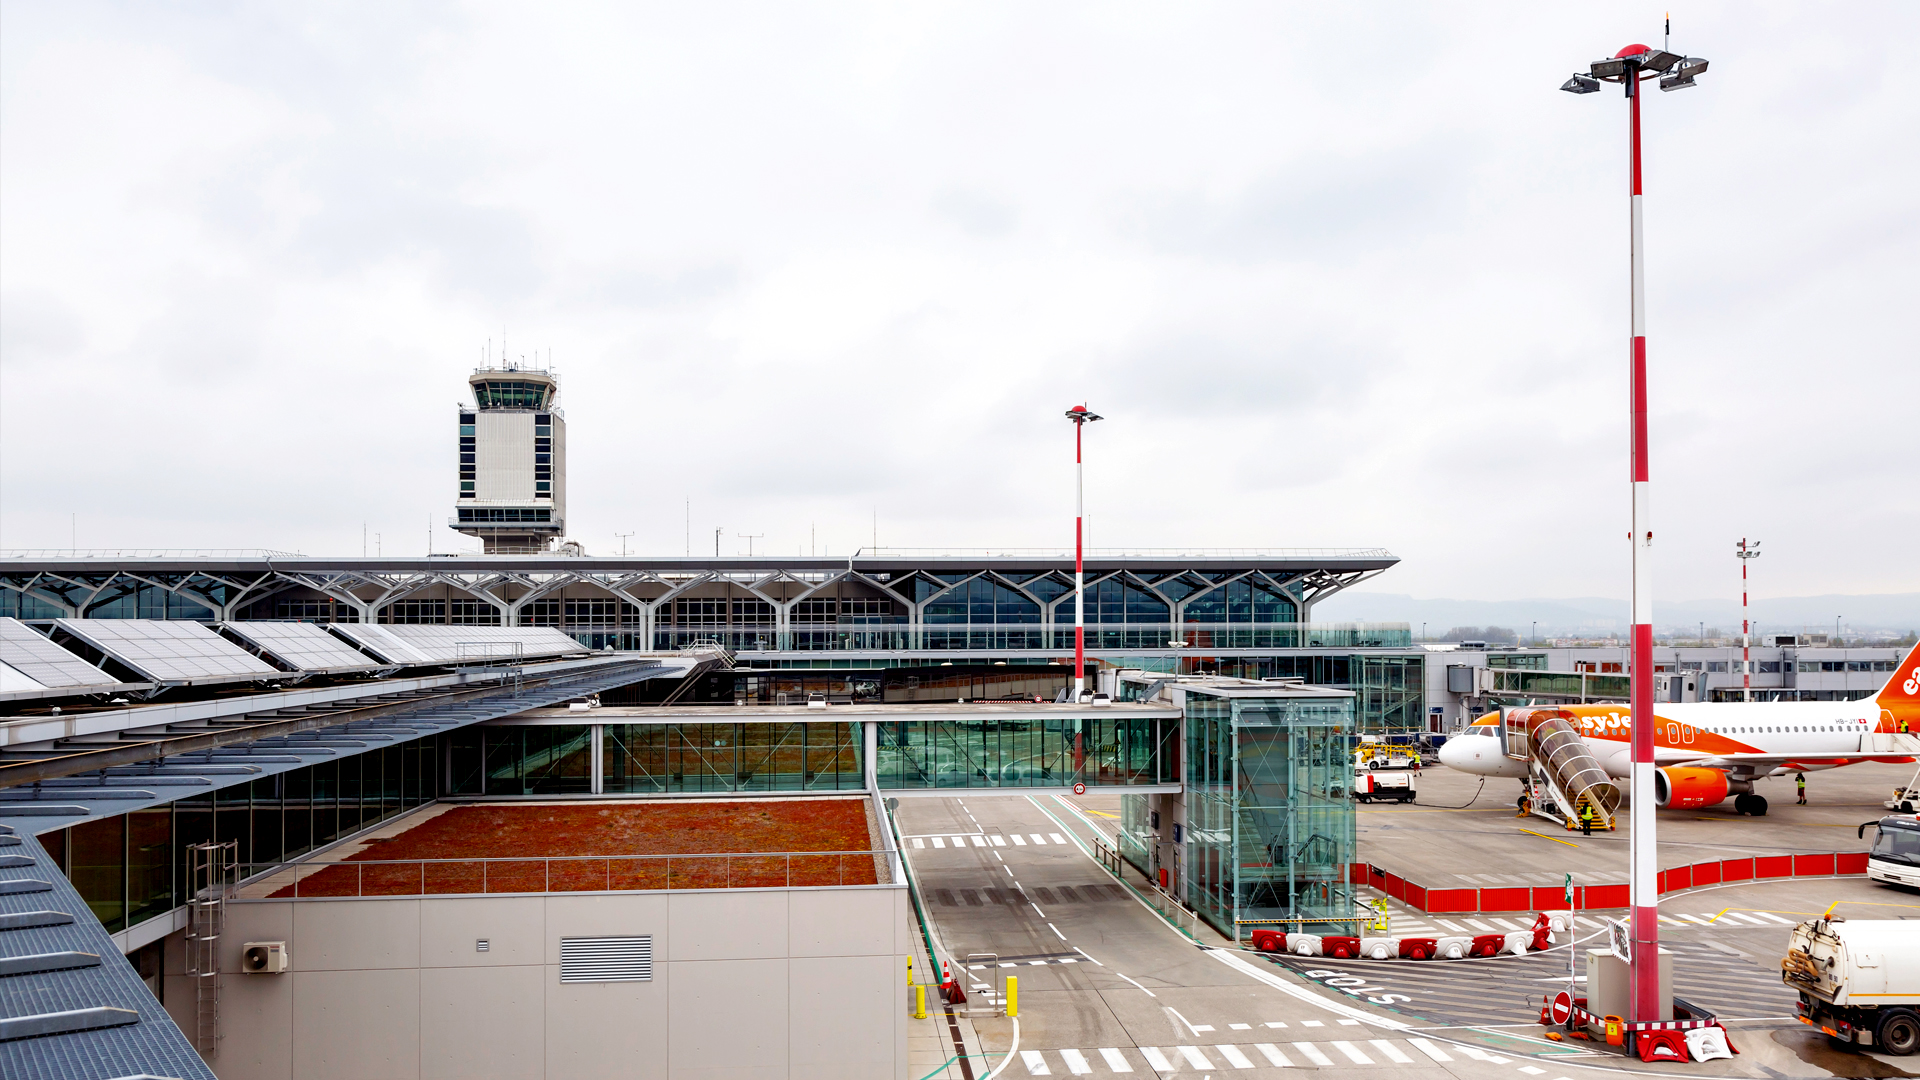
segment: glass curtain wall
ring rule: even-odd
[[[860,753],[860,728],[854,723],[809,723],[607,725],[603,732],[603,791],[640,794],[654,793],[764,791],[821,791],[858,789],[864,786]]]
[[[1353,891],[1344,879],[1354,851],[1354,810],[1347,796],[1352,702],[1276,698],[1230,699],[1188,693],[1188,745],[1184,881],[1188,903],[1225,934],[1240,939],[1261,923],[1308,932],[1335,932],[1353,912]]]
[[[1165,743],[1177,736],[1177,720],[1103,717],[994,721],[885,721],[878,724],[877,771],[881,788],[1058,787],[1083,782],[1089,785],[1117,786],[1176,782]]]
[[[186,848],[195,843],[237,841],[241,864],[275,864],[376,824],[435,797],[435,737],[426,737],[224,788],[208,795],[87,822],[38,836],[108,932],[118,932],[164,913],[185,901]]]

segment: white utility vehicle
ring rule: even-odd
[[[1799,992],[1798,1018],[1837,1041],[1899,1055],[1913,1054],[1920,1046],[1920,921],[1890,920],[1853,921],[1832,917],[1801,922],[1791,933],[1788,952],[1781,962],[1784,983]]]
[[[1354,797],[1359,801],[1391,800],[1404,803],[1417,800],[1416,778],[1421,764],[1417,754],[1409,756],[1406,748],[1386,745],[1368,739],[1358,747],[1354,756]]]
[[[1867,872],[1869,880],[1909,888],[1920,888],[1920,815],[1899,815],[1885,817],[1876,822],[1863,823],[1857,830],[1857,836],[1864,839],[1864,830],[1871,825],[1879,831],[1868,856]]]

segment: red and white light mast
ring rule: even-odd
[[[1079,704],[1085,692],[1084,639],[1083,500],[1083,482],[1082,432],[1087,423],[1102,420],[1100,416],[1090,413],[1084,404],[1070,408],[1064,415],[1075,424],[1075,466],[1076,511],[1075,532],[1075,633],[1074,702]]]
[[[1641,87],[1644,80],[1659,77],[1662,91],[1686,88],[1707,68],[1707,62],[1636,44],[1623,48],[1611,58],[1592,63],[1588,74],[1574,74],[1560,89],[1580,95],[1599,91],[1601,81],[1622,83],[1628,105],[1630,228],[1630,452],[1632,583],[1631,669],[1630,674],[1631,760],[1630,869],[1631,1021],[1661,1020],[1668,1006],[1661,1000],[1657,919],[1658,877],[1654,789],[1654,676],[1652,624],[1650,480],[1647,416],[1647,378],[1642,201]]]
[[[1742,583],[1742,646],[1743,700],[1751,702],[1750,623],[1748,619],[1748,562],[1762,554],[1759,550],[1760,541],[1749,541],[1744,538],[1737,543],[1737,556],[1741,561]]]

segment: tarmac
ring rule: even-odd
[[[1427,888],[1475,888],[1561,885],[1570,873],[1576,885],[1625,883],[1629,872],[1628,801],[1623,799],[1616,831],[1585,835],[1540,817],[1517,817],[1518,780],[1474,776],[1437,765],[1420,770],[1416,803],[1362,805],[1357,808],[1358,858]],[[1761,781],[1756,790],[1770,800],[1767,815],[1752,818],[1734,813],[1731,800],[1712,808],[1659,811],[1657,822],[1660,868],[1749,856],[1867,851],[1874,836],[1857,837],[1858,825],[1893,813],[1881,803],[1914,775],[1914,766],[1867,763],[1807,774],[1809,806],[1796,806],[1791,776]]]

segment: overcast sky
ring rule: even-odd
[[[1616,90],[1580,98],[1555,91],[1570,71],[1634,41],[1659,44],[1659,5],[1046,4],[164,5],[6,0],[0,32],[0,547],[260,547],[357,555],[364,525],[394,555],[471,546],[445,527],[455,501],[455,409],[487,345],[558,367],[569,426],[569,531],[593,553],[678,554],[693,551],[786,551],[882,546],[1057,546],[1071,541],[1071,403],[1108,417],[1089,430],[1087,502],[1094,547],[1388,547],[1404,561],[1375,587],[1425,597],[1625,596],[1627,591],[1625,107]],[[1737,538],[1764,537],[1755,590],[1779,595],[1920,591],[1920,490],[1914,485],[1920,279],[1920,95],[1913,90],[1920,7],[1738,3],[1676,9],[1674,48],[1712,61],[1698,89],[1645,99],[1657,593],[1676,599],[1738,595]]]

